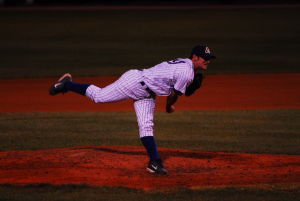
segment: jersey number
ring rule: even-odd
[[[176,59],[166,62],[169,64],[172,64],[185,63],[184,61]]]

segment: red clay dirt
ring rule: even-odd
[[[127,146],[97,146],[95,147],[79,147],[49,150],[0,152],[0,183],[4,184],[7,183],[17,185],[21,185],[45,183],[54,185],[73,184],[85,184],[95,186],[122,186],[141,189],[165,189],[182,187],[189,188],[197,188],[207,186],[245,185],[262,184],[287,183],[300,183],[300,156],[286,155],[249,154],[235,153],[215,153],[162,148],[159,149],[169,173],[168,175],[152,175],[144,171],[148,160],[143,147]]]
[[[296,74],[247,74],[225,75],[208,75],[204,81],[203,86],[196,94],[190,97],[181,97],[175,106],[177,110],[233,110],[256,109],[274,109],[281,108],[285,109],[296,108],[300,108],[300,73]],[[96,104],[85,97],[70,92],[64,95],[58,95],[53,97],[48,95],[48,89],[52,83],[58,78],[50,78],[46,79],[14,79],[0,80],[0,89],[1,93],[0,106],[0,112],[52,112],[75,111],[90,111],[94,112],[101,111],[133,111],[132,101],[129,100],[116,103],[102,104]],[[104,77],[78,78],[74,77],[74,82],[92,83],[98,86],[102,87],[114,81],[117,77]],[[158,97],[156,109],[164,111],[165,97]]]
[[[67,184],[84,184],[96,186],[122,186],[141,189],[186,187],[193,188],[208,186],[245,185],[282,183],[300,183],[300,156],[232,153],[213,153],[161,148],[159,150],[170,173],[165,176],[150,175],[145,170],[147,158],[143,147],[125,146],[98,146],[96,147],[79,147],[49,150],[0,152],[0,184],[10,184],[21,185],[45,183],[56,185]],[[203,87],[197,94],[189,98],[182,97],[176,104],[176,110],[233,110],[256,109],[300,109],[300,74],[245,74],[243,75],[210,75],[206,77]],[[0,80],[0,88],[2,96],[0,100],[0,112],[52,112],[75,111],[133,111],[131,101],[107,104],[96,104],[91,102],[87,98],[70,93],[53,97],[48,95],[48,88],[56,79],[14,79]],[[94,77],[92,78],[74,78],[79,82],[91,82],[102,87],[112,82],[117,77]],[[163,110],[165,102],[164,98],[157,98],[157,110]]]

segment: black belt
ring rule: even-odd
[[[145,90],[149,93],[152,98],[155,98],[155,94],[156,95],[150,88],[146,87]],[[145,86],[146,85],[144,81],[142,81],[139,83],[143,86]]]

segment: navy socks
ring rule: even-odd
[[[147,137],[142,137],[141,140],[142,143],[146,149],[148,154],[150,158],[150,160],[156,160],[160,159],[160,158],[158,154],[156,144],[153,136],[145,136]]]
[[[72,82],[67,82],[65,83],[65,87],[68,91],[72,91],[82,95],[85,96],[87,88],[91,85],[89,84],[83,84]]]
[[[147,152],[149,156],[150,160],[159,160],[160,158],[158,154],[156,145],[155,140],[153,136],[148,136],[140,138],[143,145],[147,151]],[[75,92],[84,96],[85,96],[87,88],[91,85],[89,84],[83,84],[72,82],[66,82],[65,85],[66,90]]]

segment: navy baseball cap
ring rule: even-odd
[[[194,54],[199,57],[203,58],[205,60],[213,59],[217,57],[216,56],[212,54],[209,48],[207,47],[209,46],[203,45],[198,45],[196,46],[192,49],[191,56]]]

